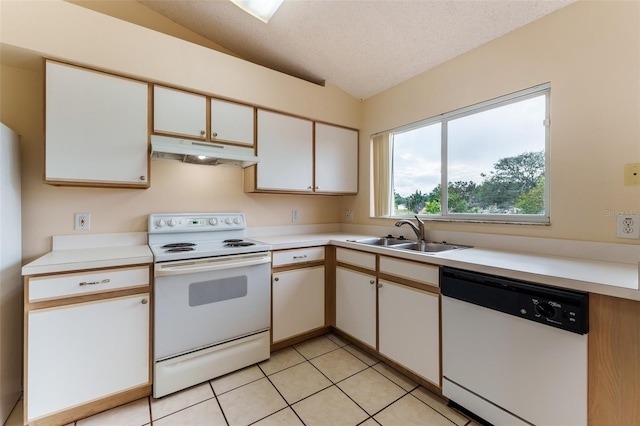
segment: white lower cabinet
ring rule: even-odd
[[[379,349],[380,353],[404,366],[440,387],[439,295],[402,285],[380,279],[378,292],[379,302]]]
[[[325,325],[325,266],[316,266],[274,273],[272,290],[273,316],[272,324],[273,342],[277,342],[323,326]]]
[[[150,298],[148,292],[132,295],[28,311],[27,319],[26,356],[26,399],[25,406],[27,422],[70,408],[149,383],[149,364]]]
[[[376,348],[376,276],[340,267],[336,267],[336,324],[337,328],[360,340],[373,348]]]

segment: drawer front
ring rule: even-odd
[[[29,290],[29,302],[53,299],[115,290],[140,286],[145,286],[149,284],[149,269],[146,265],[129,268],[108,269],[95,271],[29,278],[28,282]]]
[[[348,249],[337,248],[336,253],[337,261],[348,264],[361,267],[375,271],[376,267],[376,254],[367,253]]]
[[[277,251],[273,252],[272,266],[274,267],[293,264],[316,261],[320,261],[324,260],[324,247],[313,247],[309,248]]]
[[[380,273],[391,275],[408,279],[414,281],[439,287],[439,268],[435,266],[412,262],[381,256],[380,261]]]

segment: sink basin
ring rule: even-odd
[[[446,251],[460,249],[469,248],[472,246],[466,246],[460,245],[450,244],[443,242],[409,242],[411,243],[400,244],[393,246],[393,248],[400,249],[410,250],[428,253],[434,253]]]
[[[429,242],[419,241],[402,238],[397,238],[390,236],[385,237],[378,237],[360,240],[354,242],[368,245],[388,247],[395,249],[408,250],[426,253],[436,253],[453,250],[468,248],[472,246],[468,246],[453,244],[449,244],[445,242]]]
[[[356,240],[355,242],[363,244],[379,246],[396,246],[400,244],[408,244],[406,243],[412,244],[417,243],[417,241],[409,240],[404,238],[386,237],[376,237],[372,238],[360,240]]]

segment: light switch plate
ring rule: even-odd
[[[635,185],[640,185],[640,163],[635,163],[631,164],[626,164],[624,170],[624,186]]]

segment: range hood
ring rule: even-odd
[[[151,156],[151,160],[171,160],[194,164],[211,165],[228,165],[246,168],[259,162],[259,158],[254,155],[254,149],[251,147],[242,147],[230,145],[225,145],[212,142],[199,141],[170,137],[151,135],[151,145],[152,149]]]

